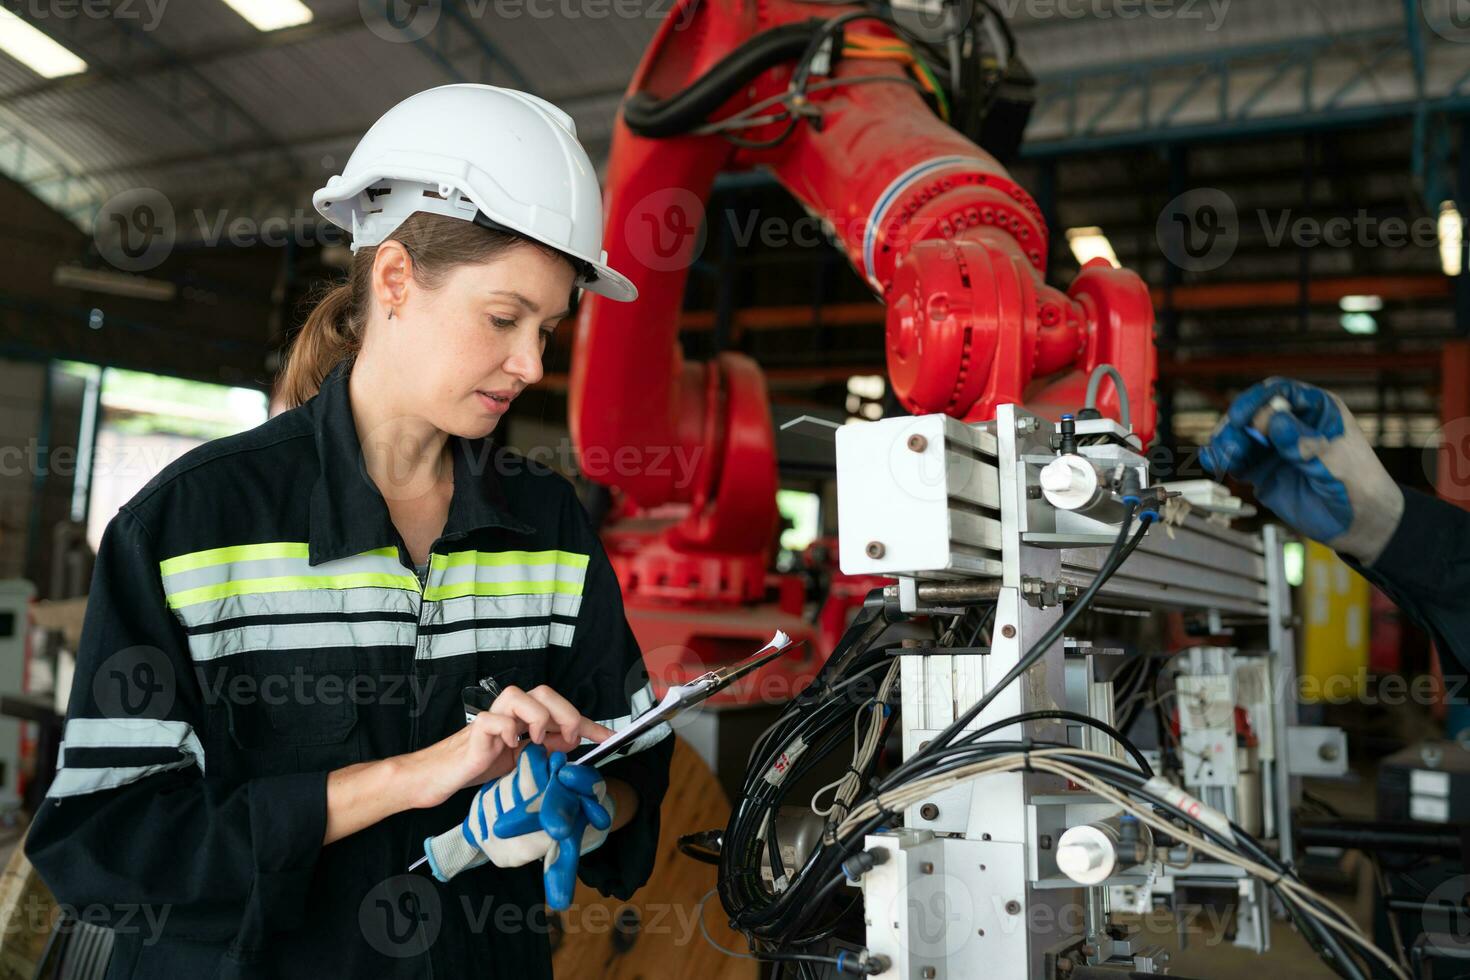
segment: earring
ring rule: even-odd
[[[396,312],[395,308],[390,308],[387,318],[389,321],[395,317],[395,312]]]

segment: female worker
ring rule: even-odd
[[[582,881],[626,898],[650,875],[672,748],[667,727],[641,738],[579,785],[598,821],[558,843],[542,831],[502,840],[494,831],[495,803],[535,807],[552,780],[546,755],[605,737],[652,702],[612,568],[568,481],[487,441],[518,394],[541,378],[544,346],[584,288],[626,302],[637,290],[602,261],[600,189],[570,117],[540,98],[484,85],[450,85],[417,94],[390,110],[365,135],[343,171],[313,196],[319,211],[354,236],[351,275],[313,310],[292,349],[280,383],[289,410],[254,430],[200,447],[163,471],[112,520],[100,548],[65,730],[61,767],[28,837],[27,852],[60,903],[117,934],[109,977],[442,977],[551,976],[542,875],[580,845]],[[435,875],[405,873],[433,836],[462,828],[464,846],[430,863]]]

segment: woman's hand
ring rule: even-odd
[[[549,752],[568,751],[587,738],[599,743],[611,735],[611,730],[582,716],[570,702],[544,684],[526,692],[514,686],[506,687],[487,710],[479,713],[463,729],[433,745],[400,758],[410,789],[410,806],[421,809],[438,805],[463,788],[480,786],[513,770],[523,734],[529,736],[528,741],[543,745]]]

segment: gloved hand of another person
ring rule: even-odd
[[[1254,485],[1257,498],[1298,531],[1369,565],[1382,553],[1398,525],[1404,509],[1403,493],[1380,463],[1351,413],[1337,396],[1325,390],[1291,379],[1271,378],[1253,386],[1234,401],[1201,456],[1201,463],[1219,478],[1229,475]]]

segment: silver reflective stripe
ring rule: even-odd
[[[437,574],[429,585],[436,586],[454,585],[470,582],[561,582],[577,586],[585,582],[585,567],[563,563],[517,564],[468,564],[436,568]]]
[[[97,719],[77,718],[67,721],[58,763],[61,767],[48,792],[48,797],[64,797],[121,786],[155,773],[194,765],[204,772],[204,751],[191,726],[181,721],[149,719]],[[137,766],[83,767],[66,766],[66,748],[97,748],[126,750],[132,748],[174,748],[182,754],[178,761]]]
[[[119,767],[88,769],[63,769],[59,771],[47,792],[48,799],[79,795],[122,786],[157,773],[187,767],[193,764],[193,760],[184,759],[175,763],[130,767]]]
[[[630,697],[629,714],[597,722],[615,731],[628,726],[637,717],[652,708],[657,701],[654,690],[650,681]],[[672,729],[668,722],[663,722],[636,738],[627,746],[613,753],[612,758],[620,758],[649,748],[672,734]],[[583,739],[582,745],[596,744],[589,739]]]
[[[241,617],[307,613],[316,614],[389,612],[418,616],[417,593],[391,588],[363,587],[350,589],[311,589],[231,596],[178,608],[175,612],[186,626],[195,627]]]
[[[573,628],[568,624],[553,623],[546,625],[476,629],[465,629],[449,634],[426,634],[420,636],[417,659],[437,659],[474,653],[478,651],[499,651],[537,649],[551,645],[570,645]]]
[[[324,647],[354,647],[413,646],[416,635],[416,624],[407,622],[340,621],[319,623],[277,623],[257,624],[188,636],[188,643],[192,661],[202,662],[243,652],[277,650],[296,650]]]
[[[629,714],[597,722],[615,731],[630,724],[635,718],[652,708],[656,702],[655,692],[650,681],[632,694],[629,700]]]
[[[570,618],[578,615],[583,596],[554,593],[547,594],[499,596],[465,596],[428,603],[424,615],[425,625],[435,625],[484,620],[542,617],[556,615]]]

